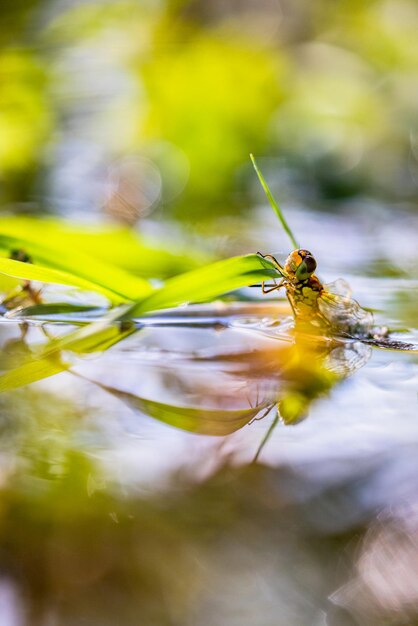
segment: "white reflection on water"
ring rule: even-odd
[[[408,623],[415,616],[418,603],[418,591],[416,583],[418,574],[418,525],[417,510],[418,504],[416,497],[404,500],[403,505],[385,511],[373,522],[359,548],[352,579],[331,595],[331,601],[349,610],[361,623],[380,624],[384,615],[399,623]]]
[[[18,597],[18,593],[15,584],[5,578],[0,578],[0,608],[1,626],[21,626],[25,623],[21,606],[21,598]]]

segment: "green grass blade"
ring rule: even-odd
[[[88,291],[97,292],[107,297],[109,300],[114,301],[118,299],[115,292],[90,281],[79,277],[71,273],[62,271],[33,264],[0,257],[0,273],[12,277],[23,280],[36,281],[67,286],[76,287]]]
[[[131,307],[127,315],[131,317],[139,317],[149,312],[172,307],[191,302],[195,303],[209,301],[223,294],[255,283],[261,280],[280,277],[278,270],[267,260],[255,254],[235,257],[210,264],[198,269],[180,275],[166,281],[165,285],[141,300]]]
[[[81,254],[98,259],[107,264],[112,265],[141,277],[167,278],[200,266],[213,260],[210,256],[198,249],[190,249],[181,244],[165,246],[129,228],[111,225],[93,225],[79,224],[51,217],[5,216],[0,218],[0,233],[36,242],[53,242],[54,247]]]
[[[267,197],[271,205],[279,219],[292,244],[293,248],[295,249],[299,248],[299,246],[294,235],[287,222],[279,205],[278,205],[271,192],[264,177],[259,169],[253,154],[250,155],[251,160],[260,182]]]
[[[35,267],[38,263],[42,267],[60,271],[89,282],[90,286],[95,285],[95,291],[107,292],[108,296],[114,303],[137,299],[153,290],[147,281],[112,265],[73,249],[66,247],[58,240],[38,241],[38,236],[24,238],[20,236],[2,234],[0,229],[0,253],[8,257],[12,250],[23,249],[32,257]]]
[[[121,327],[119,322],[141,316],[149,312],[172,307],[187,302],[197,302],[208,301],[227,292],[252,284],[261,280],[280,277],[278,270],[267,260],[255,255],[247,255],[217,262],[170,279],[165,284],[140,300],[114,309],[100,321],[91,323],[64,336],[34,350],[33,354],[20,365],[0,376],[0,392],[7,391],[55,374],[69,368],[68,363],[61,358],[61,352],[72,352],[83,354],[106,349],[136,331],[135,326]]]

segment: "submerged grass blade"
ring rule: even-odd
[[[25,358],[20,365],[0,375],[0,393],[12,390],[43,379],[69,369],[72,364],[63,358],[63,352],[71,352],[79,354],[86,354],[98,351],[103,351],[137,330],[132,324],[121,328],[119,324],[114,323],[125,313],[126,307],[119,307],[113,311],[99,322],[92,323],[74,331],[58,339],[53,339],[44,345],[35,347],[31,355]]]
[[[179,429],[196,433],[215,436],[225,436],[238,430],[255,418],[267,404],[263,403],[256,407],[239,409],[212,409],[201,407],[181,407],[144,398],[138,395],[111,387],[90,379],[86,379],[119,399],[132,409],[150,416],[159,421]]]
[[[259,169],[253,154],[250,155],[251,160],[260,182],[267,197],[271,205],[279,219],[292,244],[295,249],[299,248],[299,246],[294,235],[287,222],[280,207],[277,203],[272,194],[263,175]]]
[[[34,358],[29,359],[17,367],[11,370],[6,372],[0,376],[0,393],[19,388],[29,384],[55,375],[69,369],[70,363],[63,360],[58,352],[49,356],[45,356],[38,359]]]
[[[87,314],[94,312],[98,315],[102,315],[107,313],[108,309],[96,306],[70,303],[64,302],[48,302],[46,303],[32,305],[22,309],[11,311],[7,314],[7,319],[13,319],[28,320],[32,318],[55,316],[62,316],[80,313]],[[57,321],[63,321],[58,318]],[[69,319],[69,323],[71,323],[71,319]],[[89,321],[87,317],[86,322]]]

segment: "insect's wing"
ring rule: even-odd
[[[351,288],[347,281],[341,278],[340,278],[332,282],[324,285],[325,290],[333,294],[348,298],[351,298],[352,294]]]
[[[356,342],[344,344],[333,349],[326,358],[324,362],[325,368],[340,377],[344,378],[352,374],[366,364],[371,355],[371,348],[369,345],[365,344],[360,341],[356,341]]]
[[[335,283],[325,286],[318,300],[318,305],[320,312],[327,321],[338,331],[356,334],[366,334],[371,331],[373,324],[373,318],[372,314],[361,307],[358,302],[350,297],[351,291],[347,284],[341,279]],[[333,293],[330,289],[338,288],[339,293]]]

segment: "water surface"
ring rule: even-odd
[[[390,350],[353,340],[315,337],[296,337],[284,296],[263,298],[252,288],[225,302],[188,307],[138,320],[136,331],[107,351],[86,356],[65,355],[71,362],[71,370],[4,395],[0,462],[3,497],[0,518],[0,549],[3,577],[0,582],[0,604],[6,625],[139,624],[211,625],[216,624],[317,625],[414,624],[418,614],[418,601],[411,581],[418,574],[417,531],[418,367],[416,350]],[[416,314],[417,279],[411,268],[416,252],[407,246],[411,223],[405,214],[399,219],[399,237],[388,238],[388,225],[379,225],[371,238],[371,224],[350,222],[350,250],[345,245],[344,217],[293,213],[304,247],[311,247],[318,258],[320,277],[330,281],[343,275],[361,304],[375,310],[376,323],[390,327],[394,339],[418,345]],[[31,325],[24,336],[16,319],[0,324],[4,358],[26,351],[32,344],[71,330],[69,322],[40,321]],[[244,231],[236,252],[287,250],[260,221],[252,233]]]

